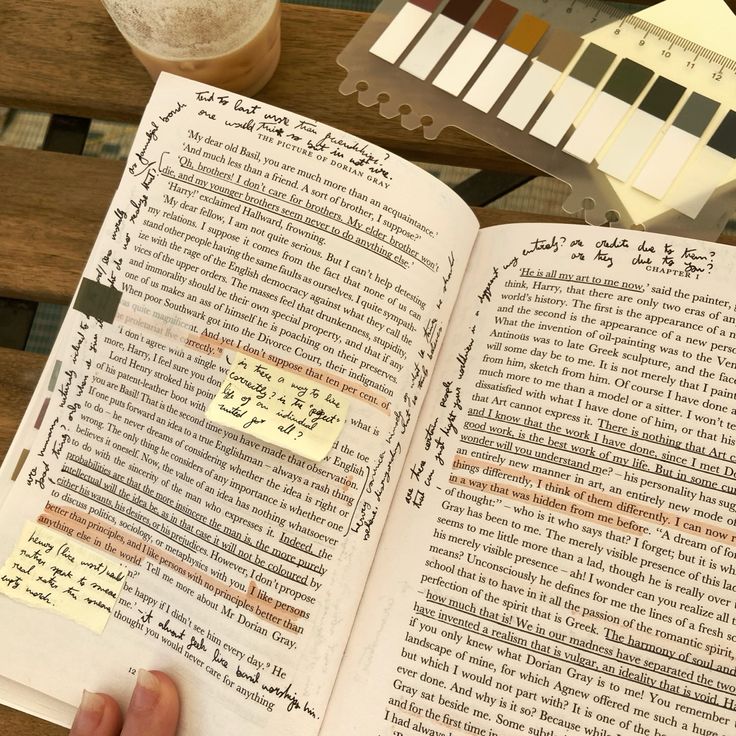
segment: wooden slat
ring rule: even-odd
[[[152,89],[152,81],[132,55],[99,0],[2,0],[0,7],[0,105],[112,120],[138,121]],[[368,14],[305,6],[283,5],[283,54],[277,73],[258,98],[342,129],[415,160],[430,161],[481,168],[537,173],[534,169],[459,131],[445,131],[436,142],[425,141],[420,131],[406,132],[397,121],[384,120],[376,110],[362,107],[355,96],[345,97],[337,91],[345,73],[334,60],[363,24]]]
[[[46,722],[24,713],[13,710],[4,706],[0,706],[0,736],[64,736],[68,734],[68,730],[59,726]]]
[[[5,455],[9,445],[16,431],[45,363],[46,356],[5,348],[0,348],[0,377],[2,389],[0,393],[0,461]]]
[[[69,303],[96,235],[123,171],[123,162],[113,161],[39,151],[22,150],[0,147],[0,249],[4,264],[12,264],[12,268],[0,267],[0,296],[54,303]]]

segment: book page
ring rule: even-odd
[[[2,472],[0,559],[10,558],[5,588],[27,587],[33,608],[0,594],[0,623],[5,633],[0,675],[67,703],[77,703],[83,687],[128,698],[138,667],[164,669],[180,683],[184,707],[181,734],[311,734],[318,730],[409,440],[475,235],[478,221],[453,193],[424,172],[378,148],[296,115],[163,74],[140,127],[121,182],[54,350]],[[22,532],[33,521],[73,539],[81,565],[99,564],[78,550],[89,549],[127,567],[123,591],[103,600],[106,621],[95,617],[88,628],[56,614],[66,597],[83,596],[82,617],[102,599],[89,594],[90,580],[75,570],[49,565],[42,535]],[[260,406],[257,416],[234,427],[211,421],[205,412],[222,385],[218,409],[241,421],[246,403]],[[233,405],[227,380],[244,389]],[[328,426],[327,440],[314,428]]]
[[[732,734],[736,723],[736,440],[736,301],[733,296],[735,254],[728,247],[641,232],[557,225],[517,225],[482,231],[415,435],[330,708],[324,734],[528,736]]]

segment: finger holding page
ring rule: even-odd
[[[108,695],[84,691],[81,702],[70,731],[70,736],[117,736],[120,732],[122,718],[119,706],[112,697]]]
[[[121,736],[175,736],[179,717],[179,700],[177,688],[169,677],[161,672],[153,671],[139,670],[138,679],[126,715]]]

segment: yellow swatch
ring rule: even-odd
[[[93,549],[79,543],[40,524],[27,522],[13,552],[0,569],[0,592],[27,605],[52,611],[71,619],[98,633],[103,631],[127,575],[127,568],[100,555]]]
[[[218,424],[245,432],[265,442],[276,445],[313,461],[323,460],[338,437],[346,419],[348,403],[343,395],[321,384],[261,362],[255,358],[238,354],[206,413],[208,419]]]

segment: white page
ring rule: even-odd
[[[84,312],[72,308],[3,470],[0,558],[6,559],[25,521],[43,517],[53,527],[130,562],[125,589],[101,637],[70,620],[0,597],[4,650],[0,674],[66,703],[76,704],[82,688],[111,692],[122,700],[129,694],[137,666],[168,670],[181,686],[184,708],[181,733],[315,733],[319,726],[416,416],[478,224],[457,196],[424,172],[368,144],[293,114],[163,74],[137,135],[125,172],[85,272]],[[203,413],[238,349],[351,396],[347,423],[327,459],[316,464],[208,422]],[[19,456],[26,447],[31,451],[12,484]],[[122,291],[113,319],[103,310]]]
[[[732,432],[736,429],[734,255],[730,247],[642,232],[580,226],[528,224],[482,230],[415,435],[322,733],[404,736],[415,733],[549,736],[696,733],[733,734],[736,714],[736,626],[734,622],[736,538],[736,454]]]

